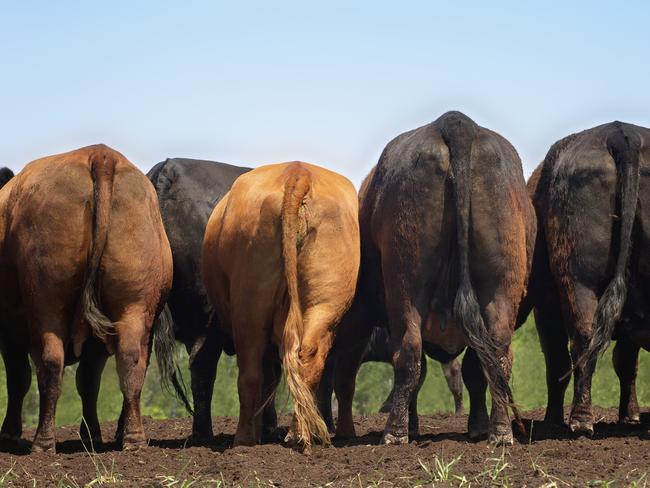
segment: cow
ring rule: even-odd
[[[232,354],[231,340],[220,333],[220,329],[210,321],[213,315],[202,280],[200,261],[206,224],[215,206],[229,190],[236,178],[251,169],[217,162],[176,158],[157,163],[147,175],[154,185],[158,196],[163,223],[171,246],[174,268],[173,284],[166,304],[172,318],[174,337],[184,345],[190,357],[191,388],[194,406],[192,430],[192,440],[203,441],[212,439],[211,402],[218,360],[223,349]],[[174,369],[163,371],[163,377],[173,386],[181,399],[191,411],[180,380]],[[274,415],[272,410],[264,410],[271,416],[269,429],[273,429]]]
[[[6,185],[6,183],[14,177],[14,173],[11,169],[6,167],[2,167],[1,169],[0,167],[0,189]]]
[[[148,361],[152,329],[172,283],[171,251],[162,224],[155,191],[144,175],[120,153],[104,145],[95,145],[31,162],[0,191],[0,345],[6,367],[8,395],[7,413],[1,431],[4,437],[17,438],[22,434],[21,405],[31,381],[28,353],[36,366],[40,400],[38,425],[31,452],[55,451],[55,411],[62,384],[64,365],[79,361],[76,377],[77,389],[82,399],[83,417],[81,429],[82,438],[102,439],[96,408],[101,373],[109,354],[115,354],[123,401],[122,411],[118,424],[117,437],[124,449],[141,447],[146,441],[140,411],[139,401]]]
[[[251,445],[261,442],[260,409],[271,399],[279,378],[280,361],[294,404],[294,416],[286,440],[296,448],[309,451],[312,441],[318,440],[326,445],[330,443],[328,430],[316,407],[314,392],[320,380],[337,325],[352,302],[357,282],[360,249],[358,219],[358,202],[355,188],[346,178],[323,168],[303,162],[292,162],[259,167],[239,177],[229,192],[216,206],[209,220],[204,238],[202,267],[205,286],[218,317],[220,328],[233,339],[239,370],[238,385],[241,412],[233,445]]]
[[[548,400],[545,420],[564,426],[564,396],[572,371],[574,379],[573,401],[568,426],[576,435],[593,435],[594,419],[591,406],[591,381],[598,357],[607,347],[611,339],[617,340],[613,355],[614,367],[620,381],[619,422],[638,423],[640,419],[635,387],[639,347],[650,348],[646,333],[650,330],[649,315],[650,254],[647,250],[650,237],[650,129],[614,121],[571,135],[556,142],[531,177],[528,184],[539,222],[538,241],[531,283],[531,302],[535,308],[536,322],[547,365]]]
[[[335,374],[335,389],[339,403],[338,436],[354,436],[351,410],[355,373],[373,324],[387,324],[390,332],[394,370],[394,392],[392,408],[382,438],[383,443],[400,445],[419,432],[416,404],[418,390],[422,383],[421,362],[423,351],[448,362],[468,347],[462,364],[462,375],[470,395],[469,436],[474,439],[487,435],[490,444],[513,444],[508,405],[518,417],[508,383],[512,365],[511,337],[516,325],[522,321],[517,312],[524,297],[532,262],[536,230],[534,211],[527,193],[520,159],[511,144],[501,136],[478,125],[462,113],[448,112],[432,123],[400,135],[388,144],[360,190],[360,221],[362,260],[357,296],[341,327],[335,348],[340,345]],[[491,416],[487,415],[485,393],[488,384],[493,401]]]

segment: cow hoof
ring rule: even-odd
[[[408,435],[402,436],[396,436],[390,433],[386,433],[382,438],[382,444],[389,445],[403,445],[408,444],[409,440]]]
[[[56,449],[55,448],[55,441],[52,437],[52,439],[43,439],[35,440],[31,448],[31,453],[55,453]]]
[[[94,448],[94,447],[102,444],[102,440],[101,436],[94,436],[90,438],[86,436],[81,436],[81,439],[82,443],[88,447],[90,447]]]
[[[284,442],[291,448],[296,451],[300,452],[304,454],[311,454],[312,451],[310,442],[305,440],[302,436],[299,436],[290,430],[285,437]]]
[[[122,448],[123,451],[137,451],[146,447],[147,445],[146,441],[141,441],[143,442],[124,442]]]
[[[569,428],[577,437],[585,436],[590,438],[593,437],[594,432],[593,423],[592,421],[585,421],[577,419],[571,419],[569,424]]]
[[[485,421],[479,422],[470,422],[468,426],[468,435],[471,440],[476,440],[481,439],[486,437],[488,433],[488,421],[486,418]]]
[[[263,443],[281,443],[286,437],[287,432],[285,428],[281,428],[277,427],[272,429],[264,429],[262,433],[262,439],[261,437]]]
[[[640,415],[638,414],[634,414],[630,416],[626,416],[619,418],[619,424],[626,425],[632,425],[632,426],[641,424],[640,423]]]
[[[550,415],[546,414],[544,418],[544,422],[552,425],[559,426],[564,426],[565,424],[563,415]]]
[[[344,439],[350,439],[356,437],[356,432],[354,426],[351,427],[347,427],[337,426],[336,433],[336,437]]]
[[[147,446],[147,442],[144,434],[136,434],[134,435],[128,435],[124,437],[122,444],[122,450],[127,451],[134,451],[138,450]]]
[[[488,445],[492,447],[511,446],[514,444],[512,432],[507,433],[499,434],[489,434]]]
[[[199,445],[206,444],[212,442],[213,438],[213,434],[201,433],[192,433],[188,440],[193,444]]]

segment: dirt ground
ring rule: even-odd
[[[597,409],[598,425],[593,439],[575,439],[563,429],[542,424],[542,411],[526,412],[528,436],[519,438],[512,448],[489,450],[485,441],[471,442],[465,437],[466,416],[434,415],[421,417],[421,437],[404,446],[378,446],[386,416],[382,415],[355,418],[359,438],[349,441],[335,439],[333,448],[315,447],[311,455],[300,454],[278,444],[270,444],[249,448],[231,448],[237,419],[220,417],[214,419],[215,432],[219,433],[209,446],[193,446],[185,441],[192,425],[188,418],[164,421],[145,419],[146,431],[151,440],[148,447],[135,452],[119,452],[112,443],[95,447],[96,453],[86,452],[78,437],[76,426],[57,429],[57,454],[28,455],[29,443],[0,445],[0,486],[47,486],[70,487],[118,483],[122,486],[185,487],[330,486],[498,486],[529,487],[594,486],[647,486],[650,473],[650,437],[647,430],[650,414],[643,415],[643,427],[623,427],[616,424],[616,411]],[[108,423],[102,426],[105,439],[112,435],[116,424]],[[28,430],[23,437],[31,440],[33,432]],[[280,422],[287,426],[288,418],[282,418]]]

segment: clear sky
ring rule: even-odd
[[[140,1],[76,2],[64,1],[0,1],[0,162],[17,170],[35,158],[101,142],[116,148],[145,171],[165,157],[195,157],[249,166],[298,159],[324,165],[347,175],[358,185],[391,137],[431,121],[447,110],[457,109],[509,139],[520,153],[527,176],[554,141],[570,133],[616,119],[650,126],[650,2],[491,1],[357,2]]]

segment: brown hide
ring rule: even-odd
[[[16,375],[22,376],[28,351],[36,364],[41,398],[40,420],[33,446],[34,451],[54,449],[54,417],[65,361],[80,359],[77,379],[90,435],[100,437],[95,408],[100,374],[108,352],[117,352],[117,365],[124,402],[118,435],[126,446],[141,444],[145,439],[139,411],[139,398],[148,359],[149,340],[153,322],[170,289],[172,274],[171,252],[161,221],[156,194],[149,180],[121,154],[102,144],[37,160],[29,164],[0,191],[0,272],[3,277],[0,287],[0,310],[4,319],[2,326],[3,352],[9,368],[17,367]],[[23,398],[11,399],[2,433],[20,434],[20,407]],[[19,398],[23,388],[16,386]]]
[[[310,164],[295,162],[260,167],[239,177],[230,191],[215,208],[206,229],[203,256],[203,272],[205,285],[225,332],[233,337],[239,369],[240,418],[234,445],[258,443],[261,434],[259,409],[274,389],[277,378],[268,378],[267,361],[276,362],[279,350],[295,408],[295,414],[289,438],[309,446],[312,436],[329,443],[327,430],[314,404],[313,393],[319,382],[336,327],[352,301],[357,279],[360,252],[357,197],[353,185],[343,176]]]

